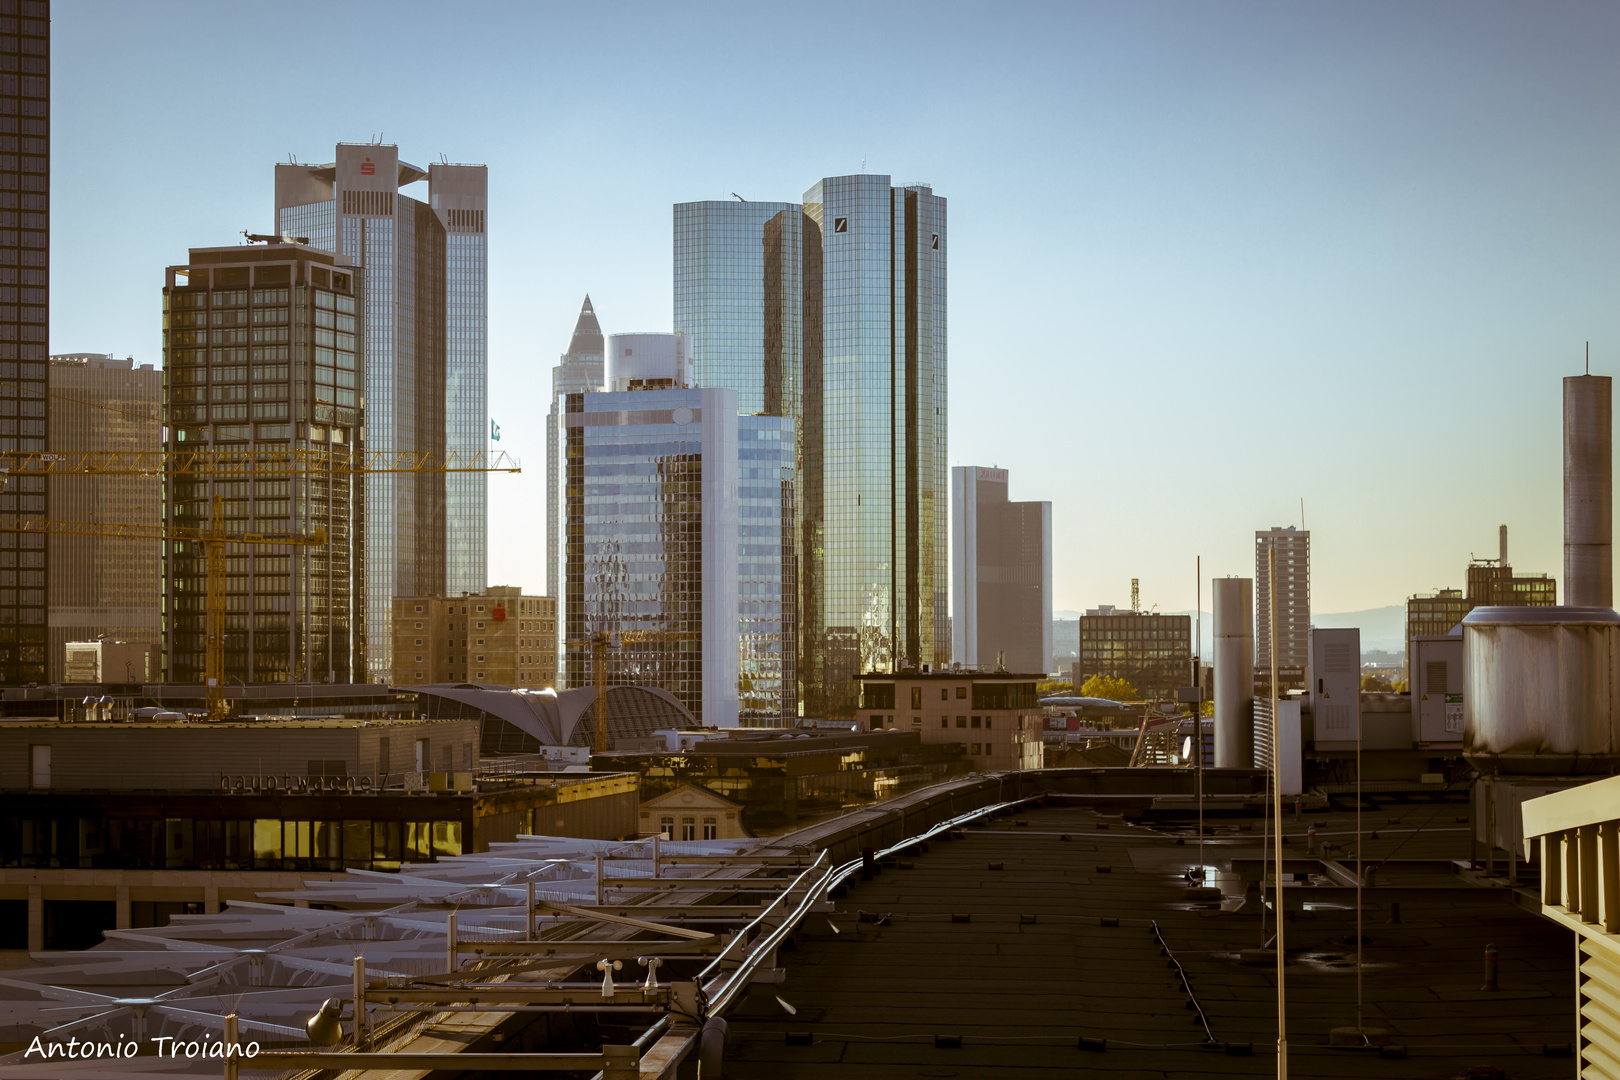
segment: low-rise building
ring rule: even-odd
[[[893,730],[917,732],[925,745],[952,744],[959,746],[974,768],[982,771],[1034,769],[1042,766],[1044,720],[1035,686],[1047,676],[1041,674],[955,670],[907,670],[897,673],[863,673],[859,725],[869,731]]]
[[[669,841],[683,841],[744,838],[750,835],[742,822],[743,805],[729,800],[699,784],[684,784],[679,787],[642,803],[640,810],[641,834],[656,834]]]
[[[555,597],[526,596],[518,586],[490,586],[482,593],[448,597],[396,597],[394,601],[393,684],[403,688],[438,683],[467,683],[540,688],[557,686],[558,629]]]
[[[510,769],[485,776],[475,763],[480,724],[475,719],[422,720],[350,719],[200,723],[9,721],[0,725],[0,898],[0,949],[82,948],[97,944],[103,930],[165,925],[171,915],[214,913],[228,901],[259,901],[348,869],[391,871],[534,834],[610,839],[630,837],[638,831],[639,778],[629,772],[612,775]]]
[[[125,685],[146,683],[161,677],[160,651],[156,644],[101,640],[97,641],[70,641],[64,646],[65,659],[62,682],[69,683],[119,684]]]
[[[1109,604],[1088,610],[1079,620],[1080,658],[1074,667],[1074,686],[1077,694],[1091,676],[1098,675],[1126,680],[1146,697],[1166,694],[1189,683],[1191,650],[1191,616],[1119,610]]]

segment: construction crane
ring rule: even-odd
[[[588,647],[592,650],[593,698],[593,753],[599,754],[607,751],[607,650],[627,645],[658,641],[701,640],[701,634],[694,631],[632,630],[618,631],[619,645],[614,645],[612,633],[605,631],[597,631],[584,641],[567,642],[567,647]]]
[[[320,546],[328,541],[324,529],[307,534],[271,532],[227,532],[223,530],[222,497],[216,494],[213,499],[212,520],[207,528],[65,521],[42,519],[0,523],[0,531],[28,533],[87,535],[159,540],[184,540],[200,543],[206,551],[206,608],[205,696],[208,719],[212,721],[223,719],[226,713],[224,698],[224,665],[223,598],[227,545],[235,543],[282,546]]]
[[[44,452],[0,451],[0,472],[15,475],[195,476],[236,479],[309,474],[409,473],[424,472],[522,472],[519,462],[502,452],[365,451],[350,449],[293,448],[256,445],[239,449],[202,448],[197,450],[129,451],[66,451]]]
[[[373,451],[369,450],[251,446],[238,449],[201,448],[196,450],[0,452],[0,487],[12,476],[188,476],[212,479],[270,479],[290,476],[430,472],[521,472],[520,462],[501,452]],[[315,547],[327,543],[324,529],[306,535],[288,532],[224,532],[221,497],[213,495],[211,520],[208,528],[70,522],[48,519],[0,520],[0,531],[96,535],[158,540],[176,539],[202,543],[206,554],[205,637],[205,684],[208,718],[215,721],[224,717],[224,605],[225,555],[228,543]]]

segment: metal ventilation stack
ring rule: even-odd
[[[1475,791],[1476,838],[1521,856],[1524,852],[1518,805],[1522,800],[1620,770],[1620,616],[1613,608],[1612,531],[1612,379],[1586,375],[1564,378],[1564,605],[1552,607],[1478,607],[1463,620],[1465,673],[1465,757],[1483,777]]]

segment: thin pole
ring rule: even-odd
[[[1357,917],[1356,921],[1357,951],[1357,1034],[1364,1034],[1363,981],[1363,907],[1362,902],[1363,874],[1362,783],[1361,762],[1362,734],[1358,708],[1358,720],[1356,764],[1357,805],[1356,818],[1357,826],[1356,887]]]
[[[1287,1063],[1283,877],[1281,818],[1281,747],[1278,687],[1275,556],[1274,542],[1268,549],[1268,637],[1270,672],[1270,696],[1272,728],[1273,815],[1277,825],[1272,837],[1276,878],[1274,886],[1277,991],[1277,1080],[1286,1080],[1288,1074]]]
[[[1204,877],[1206,863],[1204,849],[1204,799],[1203,778],[1204,760],[1202,732],[1203,701],[1201,691],[1202,686],[1201,655],[1201,556],[1197,556],[1195,564],[1195,639],[1197,643],[1193,664],[1193,685],[1201,690],[1193,703],[1196,765],[1197,807],[1198,816],[1200,884],[1208,884]]]

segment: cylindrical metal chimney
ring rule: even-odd
[[[1253,768],[1252,710],[1254,662],[1253,579],[1228,577],[1212,579],[1212,595],[1214,628],[1215,766],[1221,768]]]
[[[1610,376],[1570,376],[1563,379],[1564,399],[1564,604],[1568,606],[1608,608],[1613,606],[1612,525],[1612,413]]]
[[[1499,565],[1506,568],[1509,564],[1508,545],[1508,528],[1506,524],[1499,525]]]

